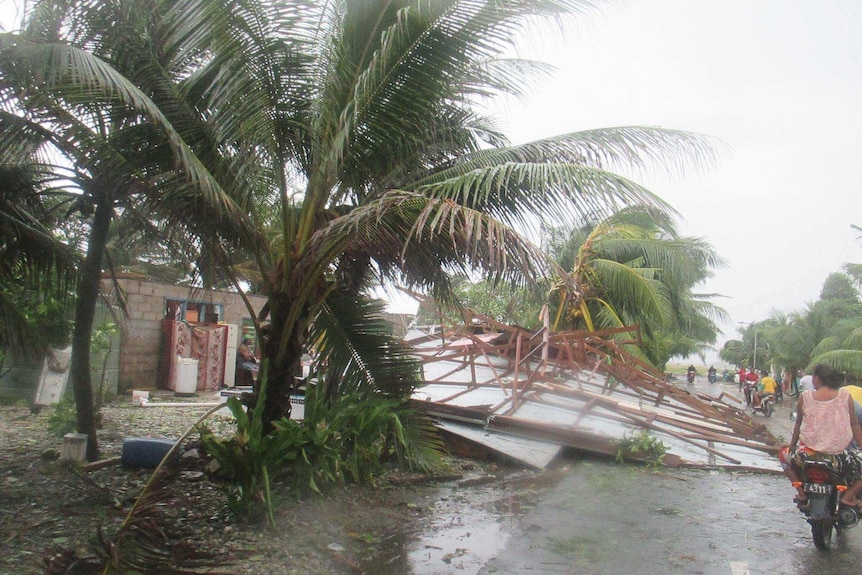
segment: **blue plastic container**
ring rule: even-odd
[[[167,439],[127,437],[123,441],[121,463],[125,466],[135,468],[156,468],[174,445],[175,441]],[[177,454],[171,458],[176,459]]]

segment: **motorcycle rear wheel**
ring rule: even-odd
[[[763,407],[764,415],[769,418],[772,414],[772,408],[771,404],[767,402],[767,404],[766,402]]]
[[[820,550],[830,550],[833,531],[833,521],[830,519],[821,519],[819,520],[810,520],[811,526],[812,537],[815,547]]]

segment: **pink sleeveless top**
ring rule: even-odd
[[[810,448],[821,453],[834,454],[843,452],[853,438],[850,421],[848,402],[848,391],[842,387],[835,398],[827,401],[819,401],[813,398],[813,391],[803,391],[803,418],[800,430],[800,442]]]

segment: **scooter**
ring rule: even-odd
[[[761,403],[755,407],[754,402],[754,396],[752,391],[751,400],[751,407],[752,413],[762,413],[765,417],[770,417],[774,411],[775,394],[767,394],[761,399]]]
[[[743,385],[743,391],[746,405],[751,405],[753,397],[757,387],[756,383],[746,381]]]
[[[695,376],[695,371],[692,370],[687,372],[687,381],[690,385],[694,382]]]
[[[857,509],[840,504],[840,493],[844,492],[847,488],[843,470],[838,469],[831,458],[804,460],[801,473],[805,483],[793,485],[802,487],[808,499],[803,502],[797,501],[797,506],[811,526],[812,538],[815,546],[821,550],[828,550],[832,544],[833,531],[839,535],[841,530],[855,526],[859,521],[859,513]]]
[[[717,376],[715,371],[712,371],[708,372],[708,379],[709,383],[715,383],[717,380]]]

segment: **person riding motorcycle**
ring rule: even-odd
[[[717,380],[717,373],[716,375],[717,370],[713,367],[715,366],[711,366],[708,370],[708,381],[711,383],[715,383]]]
[[[754,393],[752,401],[752,408],[758,408],[762,402],[763,398],[769,395],[776,395],[777,383],[775,379],[769,375],[767,375],[762,378],[757,386],[757,391]]]
[[[694,368],[693,364],[688,367],[687,372],[687,380],[689,383],[693,383],[695,377],[696,371],[695,366]]]
[[[779,451],[781,466],[797,492],[795,500],[802,506],[807,500],[799,470],[806,459],[825,456],[835,459],[846,471],[848,487],[840,499],[842,504],[858,508],[862,503],[857,497],[862,491],[862,457],[859,452],[847,448],[853,439],[862,446],[862,427],[857,416],[854,401],[847,390],[841,388],[842,374],[830,366],[821,363],[812,370],[814,391],[804,391],[797,402],[797,417],[790,443]]]
[[[746,404],[751,405],[756,388],[759,380],[760,379],[758,374],[755,370],[751,369],[744,376],[743,390],[745,398]]]

